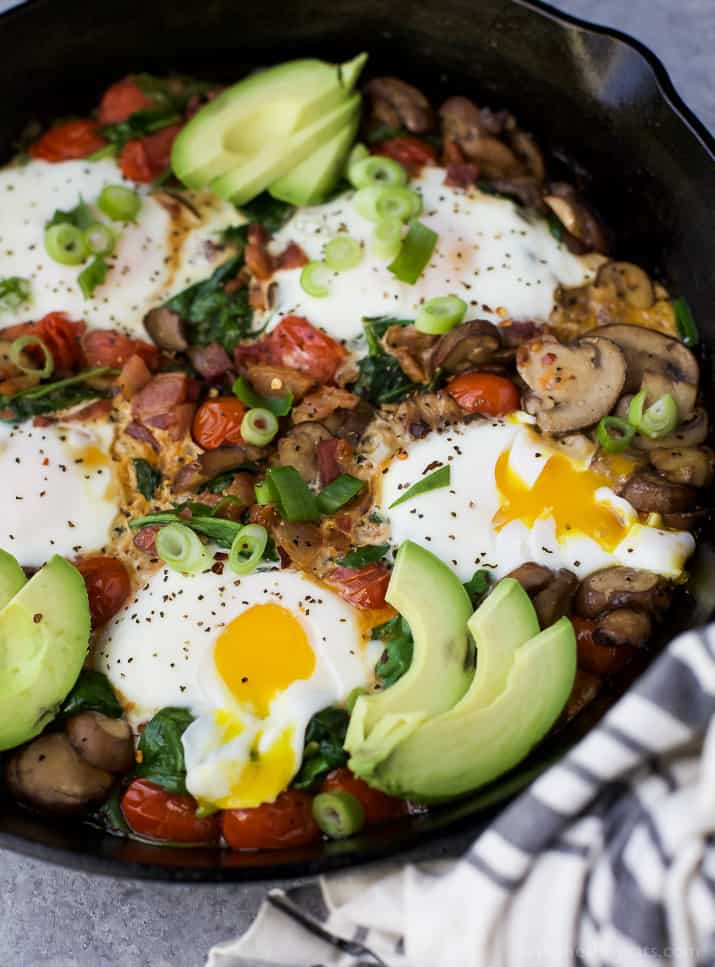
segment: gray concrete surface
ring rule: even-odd
[[[64,870],[0,851],[0,966],[5,967],[202,967],[209,946],[247,928],[265,892],[265,886],[179,886],[113,881]],[[715,0],[551,0],[557,6],[576,15],[632,33],[656,51],[667,66],[680,93],[710,129],[715,129]],[[448,848],[456,853],[465,842],[458,838]],[[11,4],[0,0],[0,11]]]

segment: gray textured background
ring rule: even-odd
[[[207,949],[214,943],[246,928],[264,895],[265,887],[219,886],[177,886],[116,881],[69,872],[0,851],[0,964],[4,967],[202,967]],[[715,129],[715,0],[551,0],[557,6],[580,17],[619,28],[638,37],[662,58],[679,92],[710,129]],[[449,848],[457,850],[461,842],[457,838]],[[0,0],[0,11],[11,4]]]

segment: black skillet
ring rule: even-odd
[[[297,0],[287,3],[264,0],[256,5],[222,0],[102,0],[34,0],[0,17],[0,85],[4,102],[0,118],[0,161],[11,156],[13,142],[29,118],[44,120],[92,107],[105,85],[131,71],[176,71],[232,82],[253,66],[313,54],[336,61],[368,49],[371,73],[392,73],[417,83],[437,101],[448,94],[465,93],[482,104],[511,109],[552,153],[552,171],[576,173],[614,232],[617,256],[642,264],[663,278],[675,293],[687,294],[707,349],[715,346],[713,247],[715,240],[715,141],[677,96],[662,65],[647,48],[617,33],[588,26],[537,3],[503,0]],[[162,848],[114,838],[84,824],[65,825],[39,818],[0,798],[0,847],[86,871],[183,881],[257,880],[314,874],[386,856],[426,841],[436,841],[455,829],[478,830],[488,815],[584,733],[642,669],[634,667],[600,699],[514,771],[485,790],[435,812],[340,843],[298,850],[243,855],[219,850]],[[685,605],[675,611],[669,635],[687,626]],[[709,352],[704,381],[713,385]]]

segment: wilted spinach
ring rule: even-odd
[[[348,553],[344,557],[337,560],[337,564],[350,568],[359,568],[379,560],[384,557],[390,548],[390,544],[383,544],[381,545],[368,545],[356,548]]]
[[[66,379],[40,385],[11,396],[0,395],[0,422],[21,422],[27,419],[59,410],[68,409],[83,401],[106,397],[105,393],[85,384],[90,379],[108,374],[112,371],[107,367],[99,367]]]
[[[183,733],[194,720],[190,712],[186,708],[166,707],[158,712],[145,727],[138,744],[139,760],[135,772],[137,776],[152,781],[169,792],[182,795],[186,793],[186,772],[183,747],[181,740]]]
[[[74,715],[87,711],[95,711],[112,718],[119,718],[122,714],[122,708],[108,679],[102,673],[91,670],[83,670],[73,688],[61,706],[60,715],[66,717]]]
[[[390,325],[408,325],[412,321],[388,317],[364,318],[363,326],[369,354],[358,361],[359,377],[351,388],[356,393],[377,405],[392,402],[397,402],[417,387],[403,372],[396,358],[386,352],[380,341]]]
[[[372,637],[385,642],[385,651],[375,667],[376,675],[384,688],[391,686],[403,676],[411,664],[413,652],[413,637],[408,624],[402,616],[398,615],[371,630]]]
[[[492,576],[487,570],[481,569],[475,572],[470,580],[463,585],[475,610],[481,603],[486,596],[491,586]]]
[[[146,460],[141,458],[136,458],[133,460],[138,491],[148,500],[152,499],[163,478],[161,472]]]
[[[308,789],[331,770],[344,765],[348,758],[343,748],[349,720],[349,713],[342,708],[330,707],[321,711],[312,717],[306,731],[302,765],[292,785],[299,789]]]
[[[257,223],[263,225],[269,234],[274,234],[287,222],[294,212],[294,206],[274,198],[267,192],[263,192],[250,202],[244,205],[240,209],[250,223]]]

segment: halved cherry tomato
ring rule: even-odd
[[[403,800],[392,797],[378,790],[371,787],[361,779],[355,776],[346,768],[339,768],[329,773],[323,782],[320,788],[321,793],[345,792],[353,795],[360,801],[365,813],[365,820],[368,825],[394,821],[408,813],[408,804]]]
[[[635,651],[627,645],[617,647],[600,645],[593,640],[593,632],[597,624],[595,620],[575,616],[571,619],[576,633],[578,664],[580,669],[600,675],[605,675],[615,673],[624,667],[632,658]]]
[[[205,450],[212,450],[227,444],[238,444],[244,442],[241,433],[241,424],[247,408],[241,401],[234,397],[218,397],[214,399],[208,399],[198,408],[193,421],[192,432],[195,442]]]
[[[69,320],[63,312],[52,312],[35,322],[24,323],[8,327],[0,331],[0,338],[6,341],[11,341],[19,337],[31,335],[41,339],[51,353],[56,374],[62,375],[73,371],[82,362],[82,352],[80,340],[85,328],[85,323]],[[26,351],[38,364],[44,362],[41,350],[29,346]]]
[[[359,568],[337,567],[328,575],[327,581],[335,587],[341,597],[355,607],[362,609],[378,609],[385,606],[385,596],[390,578],[390,573],[384,565],[379,563],[372,563]]]
[[[159,363],[160,352],[156,346],[142,340],[132,339],[113,330],[99,330],[87,332],[82,341],[82,346],[87,363],[91,367],[108,366],[114,368],[120,368],[131,356],[136,355],[140,356],[149,369],[155,370]]]
[[[156,103],[142,91],[131,76],[127,76],[108,88],[104,94],[100,103],[98,114],[99,122],[103,125],[115,124],[124,121],[137,111],[156,107]]]
[[[321,832],[312,815],[312,796],[305,792],[289,788],[279,795],[273,803],[265,803],[255,808],[227,810],[221,814],[221,831],[228,845],[234,849],[278,849],[303,846],[320,840]]]
[[[109,556],[97,556],[76,561],[75,565],[84,579],[88,595],[93,629],[102,626],[116,614],[130,595],[131,585],[129,574],[120,560]]]
[[[28,154],[34,159],[57,163],[69,160],[84,158],[105,146],[107,141],[99,134],[99,124],[91,119],[69,121],[52,127],[28,148]]]
[[[196,816],[197,802],[190,796],[171,794],[156,784],[144,779],[135,779],[130,783],[121,799],[121,810],[128,825],[138,834],[159,840],[199,844],[210,844],[219,842],[219,818],[217,814],[202,818]]]
[[[418,138],[410,136],[402,136],[389,139],[380,143],[373,148],[372,153],[389,157],[403,165],[412,176],[418,174],[421,168],[426,165],[433,165],[437,163],[437,152],[434,147]]]
[[[479,413],[491,416],[501,416],[519,409],[520,403],[520,395],[518,389],[509,379],[491,373],[473,372],[455,376],[447,382],[446,390],[462,409],[470,413]]]
[[[339,366],[347,354],[343,346],[300,316],[290,315],[283,319],[267,338],[272,362],[292,368],[304,373],[323,383],[333,379]]]
[[[157,131],[142,138],[133,139],[127,142],[120,153],[119,161],[120,167],[125,177],[135,182],[148,183],[154,181],[169,168],[172,145],[175,138],[181,129],[181,125],[173,125]]]

